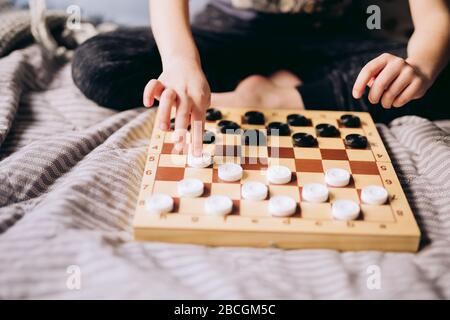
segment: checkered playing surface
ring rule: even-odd
[[[155,127],[150,147],[135,219],[135,228],[141,230],[156,228],[174,229],[183,228],[205,230],[258,230],[271,232],[271,223],[274,230],[282,231],[286,225],[286,232],[307,232],[380,235],[390,236],[409,230],[413,234],[418,234],[417,227],[387,153],[372,121],[367,113],[351,113],[361,118],[361,126],[357,128],[345,128],[338,119],[345,113],[321,111],[305,111],[300,113],[310,119],[310,125],[301,127],[290,127],[292,136],[268,136],[265,125],[249,125],[244,123],[243,114],[249,110],[237,109],[221,109],[224,119],[236,122],[244,129],[254,129],[261,130],[267,138],[265,145],[253,146],[244,145],[240,135],[220,134],[217,128],[217,121],[206,123],[205,129],[215,134],[215,143],[205,144],[204,149],[214,155],[214,164],[207,168],[201,169],[187,167],[187,154],[172,154],[172,132],[164,133]],[[241,185],[248,181],[259,181],[268,185],[269,191],[269,198],[276,195],[288,195],[298,202],[296,215],[288,218],[275,218],[267,214],[267,201],[252,201],[241,199]],[[350,184],[345,187],[329,187],[330,196],[328,202],[317,204],[304,202],[301,195],[303,185],[315,182],[324,183],[324,172],[330,168],[342,168],[348,170],[352,176]],[[338,199],[356,200],[361,206],[361,214],[357,221],[349,223],[333,220],[331,216],[331,204]],[[145,212],[144,200],[153,193],[164,193],[174,197],[175,205],[173,212],[162,216],[152,217]],[[229,196],[233,202],[233,213],[226,217],[207,217],[203,214],[204,202],[212,194]],[[362,204],[360,198],[361,189],[369,185],[380,185],[388,190],[391,199],[384,205],[378,206]],[[177,182],[185,178],[197,178],[205,183],[205,193],[199,198],[179,198],[177,191]],[[289,167],[293,173],[291,183],[284,185],[274,185],[267,183],[266,170],[271,164],[279,164]],[[244,170],[243,178],[237,182],[222,182],[218,176],[218,165],[229,162],[240,164]],[[310,148],[293,147],[292,137],[297,132],[309,133],[317,138],[317,146]],[[369,142],[367,149],[352,149],[345,146],[344,137],[352,132],[366,136]],[[316,136],[315,126],[321,123],[330,123],[339,129],[339,136],[330,138]],[[286,123],[286,116],[293,111],[265,112],[266,124],[274,121]]]

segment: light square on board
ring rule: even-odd
[[[155,181],[153,191],[153,193],[161,193],[166,194],[172,197],[178,197],[177,184],[179,182],[173,181]]]
[[[183,214],[198,215],[204,215],[204,205],[206,200],[205,196],[200,198],[180,198],[179,211],[179,212]]]
[[[240,201],[240,216],[255,217],[268,217],[268,200],[261,201],[257,201],[245,200],[244,199]]]
[[[217,169],[220,165],[227,163],[242,164],[242,159],[241,157],[225,156],[215,156],[213,159],[213,168]]]
[[[307,184],[314,183],[318,183],[325,184],[324,175],[323,173],[315,172],[304,172],[300,173],[297,173],[297,182],[299,186],[303,186]]]
[[[238,134],[221,134],[222,138],[221,141],[223,145],[232,146],[241,146],[242,144],[242,135]]]
[[[267,178],[266,171],[264,170],[244,170],[242,180],[241,178],[241,182],[242,184],[247,182],[254,181],[260,182],[266,184],[267,184]]]
[[[266,129],[265,125],[257,125],[243,124],[242,127],[243,129],[258,130],[262,131],[265,135]]]
[[[181,155],[177,154],[161,154],[159,160],[159,164],[157,164],[161,167],[177,167],[182,168],[186,166],[187,156],[182,154]]]
[[[345,148],[345,146],[343,140],[340,138],[330,138],[321,137],[317,138],[318,143],[318,147],[321,149],[340,149],[344,150]]]
[[[269,188],[269,196],[272,197],[279,195],[282,195],[292,197],[296,202],[300,202],[300,189],[296,186],[276,185],[270,185]]]
[[[298,133],[306,133],[310,134],[315,137],[317,136],[316,133],[315,128],[311,126],[304,126],[300,127],[290,126],[292,135],[293,134]]]
[[[322,115],[324,116],[313,117],[312,120],[313,127],[315,127],[320,124],[330,124],[338,128],[338,122],[336,118],[334,118],[330,117],[325,114]]]
[[[276,165],[280,165],[288,167],[292,172],[296,172],[296,166],[295,159],[281,158],[269,158],[268,160],[269,166]]]
[[[344,150],[346,151],[348,158],[351,161],[375,161],[373,154],[374,153],[370,150],[348,149]]]
[[[215,151],[215,144],[203,144],[203,152],[205,152],[213,155]]]
[[[280,122],[285,123],[287,120],[286,115],[276,112],[266,112],[265,116],[266,118],[266,124],[268,124],[272,122]]]
[[[350,200],[354,201],[358,203],[360,202],[358,193],[356,189],[352,188],[340,188],[328,187],[330,195],[329,200],[332,203],[336,201],[337,200]]]
[[[347,170],[350,174],[352,172],[348,161],[342,160],[322,160],[324,172],[329,169],[335,168],[339,168]]]
[[[212,132],[216,132],[217,126],[217,122],[215,121],[206,121],[205,124],[205,130],[211,131]]]
[[[293,147],[292,138],[289,136],[268,136],[267,139],[267,145],[271,147],[280,147],[291,148]]]
[[[364,136],[366,135],[363,129],[361,128],[350,128],[340,127],[339,129],[341,133],[341,137],[344,138],[348,135],[351,134],[359,134]]]
[[[165,132],[164,135],[164,142],[167,143],[173,143],[173,131],[168,131],[170,132]]]
[[[393,214],[392,209],[389,205],[383,205],[379,206],[369,205],[362,204],[361,206],[362,216],[364,221],[375,222],[395,222],[395,219]]]
[[[331,218],[331,204],[327,202],[325,203],[311,203],[303,201],[300,204],[301,214],[302,218],[308,219],[321,220],[330,220]]]
[[[239,183],[213,183],[211,187],[211,194],[216,195],[222,195],[230,197],[233,200],[240,200],[241,196],[240,195],[241,190],[240,189],[241,187]]]
[[[381,180],[380,176],[376,175],[369,175],[353,174],[352,176],[355,186],[355,188],[360,189],[361,189],[366,186],[370,185],[374,185],[383,186],[382,180]]]
[[[186,168],[185,170],[184,177],[185,179],[190,178],[198,179],[205,183],[211,183],[212,181],[213,170],[210,168]]]
[[[243,157],[260,158],[267,158],[268,156],[268,152],[267,147],[263,146],[244,146],[244,144],[241,148],[241,152]]]
[[[225,114],[225,115],[224,119],[229,120],[235,122],[239,125],[243,124],[242,123],[242,116],[240,112],[236,112],[238,113],[233,113]]]
[[[296,159],[315,159],[319,160],[323,158],[322,157],[321,152],[319,148],[306,148],[294,147],[294,155]]]

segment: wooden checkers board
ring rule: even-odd
[[[238,134],[223,134],[218,131],[218,121],[207,121],[205,129],[216,134],[214,143],[204,144],[204,149],[214,155],[213,166],[200,169],[188,167],[186,154],[172,154],[172,132],[163,132],[155,125],[149,148],[133,225],[135,239],[168,242],[200,244],[218,246],[240,246],[294,248],[324,248],[348,251],[373,250],[414,252],[418,250],[420,234],[418,227],[385,148],[369,113],[324,111],[300,111],[310,122],[305,126],[290,126],[290,136],[268,136],[262,145],[245,145]],[[267,212],[268,200],[258,201],[243,200],[241,194],[241,185],[247,181],[261,181],[269,187],[269,198],[276,195],[287,195],[297,200],[297,212],[293,216],[285,218],[271,217]],[[324,183],[324,172],[329,168],[344,168],[352,174],[350,184],[345,187],[329,187],[329,200],[324,203],[310,203],[302,200],[302,185],[315,182]],[[222,119],[234,121],[244,129],[257,129],[267,135],[267,124],[271,122],[285,122],[292,110],[264,110],[265,125],[246,124],[243,115],[251,109],[233,109],[221,108]],[[354,200],[360,204],[361,212],[358,219],[351,221],[340,221],[332,219],[331,208],[333,202],[340,199]],[[227,195],[233,202],[233,212],[226,216],[209,216],[203,213],[205,200],[209,195]],[[164,193],[173,197],[175,205],[171,213],[157,215],[147,212],[144,200],[154,193]],[[361,189],[368,185],[381,185],[389,192],[389,201],[383,205],[366,205],[360,200]],[[177,191],[177,182],[185,178],[197,178],[204,182],[205,192],[200,198],[179,198]],[[283,185],[272,185],[267,182],[265,171],[271,164],[279,164],[289,167],[293,173],[291,183]],[[219,165],[228,162],[239,163],[243,169],[242,181],[228,183],[220,180],[217,171]],[[291,136],[299,132],[309,133],[317,138],[317,145],[309,148],[294,147]],[[354,133],[364,135],[369,142],[366,149],[351,149],[344,144],[344,137]],[[316,124],[333,124],[339,131],[336,137],[317,137]],[[344,127],[339,118],[346,113],[360,117],[360,126],[356,128]]]

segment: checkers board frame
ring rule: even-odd
[[[268,136],[266,146],[245,146],[238,135],[220,134],[217,129],[217,121],[205,123],[205,129],[214,132],[216,136],[215,143],[204,145],[204,149],[214,154],[214,163],[210,168],[202,169],[189,168],[186,163],[186,154],[172,155],[171,132],[163,132],[155,124],[149,147],[133,224],[135,240],[140,240],[224,246],[276,247],[289,249],[308,248],[334,249],[344,251],[363,251],[370,250],[416,252],[419,246],[420,232],[415,219],[383,143],[370,114],[362,112],[271,110],[260,110],[265,114],[266,124],[273,121],[285,122],[288,114],[298,113],[311,120],[310,126],[290,127],[291,135],[297,132],[305,132],[316,136],[315,125],[322,123],[334,124],[339,130],[341,136],[333,138],[317,137],[318,145],[314,148],[298,148],[293,146],[291,137]],[[272,217],[267,214],[267,200],[256,202],[241,199],[240,186],[250,179],[266,183],[269,188],[269,197],[275,195],[289,195],[297,201],[297,213],[293,216],[284,218]],[[305,183],[318,182],[323,183],[324,170],[333,167],[348,169],[352,175],[351,185],[341,188],[329,187],[331,197],[326,203],[316,204],[301,201],[301,188]],[[361,206],[360,218],[353,221],[336,221],[331,218],[331,203],[338,199],[349,199],[357,201]],[[203,212],[204,201],[210,194],[221,194],[229,196],[233,202],[233,212],[227,216],[206,216]],[[145,210],[145,199],[154,192],[162,192],[171,195],[175,201],[174,213],[152,215]],[[176,182],[187,177],[201,179],[205,184],[205,194],[198,199],[177,198]],[[389,194],[388,204],[380,206],[370,206],[361,203],[360,194],[362,186],[376,184],[385,187]],[[266,182],[265,171],[270,164],[279,164],[287,166],[293,171],[293,180],[287,185],[271,185]],[[228,183],[220,181],[217,175],[217,166],[225,162],[240,163],[245,171],[241,182]],[[248,125],[244,123],[244,113],[255,108],[220,108],[224,119],[234,121],[246,129],[256,129],[265,132],[265,125]],[[365,150],[347,148],[342,139],[351,132],[367,136],[369,145]],[[346,114],[357,115],[361,121],[360,128],[347,128],[340,124],[340,116]]]

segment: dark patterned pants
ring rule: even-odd
[[[264,15],[250,22],[232,17],[211,6],[196,18],[192,27],[194,38],[200,52],[203,69],[214,93],[233,90],[242,78],[252,74],[267,75],[281,69],[289,70],[298,75],[304,84],[298,88],[307,109],[369,111],[377,122],[387,122],[399,116],[410,114],[419,115],[430,118],[449,118],[448,97],[449,72],[448,67],[424,98],[411,102],[403,108],[385,110],[379,105],[371,105],[367,98],[367,92],[362,99],[356,100],[352,98],[352,89],[354,82],[362,67],[369,61],[384,52],[389,52],[402,57],[406,56],[406,44],[402,42],[371,40],[363,32],[355,32],[355,27],[348,24],[348,18],[337,21],[328,21],[319,17],[287,15]],[[150,30],[146,27],[135,29],[123,29],[94,37],[86,42],[77,49],[73,64],[73,77],[76,84],[87,97],[102,105],[121,110],[142,105],[143,88],[150,79],[159,77],[161,71],[161,61],[158,50]]]

